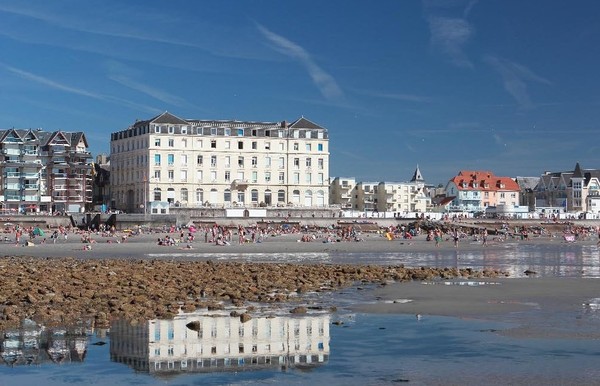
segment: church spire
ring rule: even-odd
[[[418,164],[417,165],[415,171],[411,180],[409,181],[412,182],[424,182],[424,179],[420,171]]]

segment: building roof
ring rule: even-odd
[[[411,178],[410,182],[423,182],[425,181],[423,177],[419,168],[418,163],[415,170],[415,171],[412,178]]]
[[[290,128],[312,129],[315,129],[324,130],[326,129],[322,127],[307,119],[303,117],[302,117],[290,124]]]
[[[520,191],[519,185],[510,177],[505,177],[495,176],[492,172],[488,171],[461,170],[457,176],[453,177],[450,181],[456,185],[457,189],[465,191],[469,190],[484,191]]]

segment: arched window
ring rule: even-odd
[[[188,201],[188,189],[186,188],[182,188],[181,191],[180,196],[181,194],[181,200],[179,200],[183,203]]]
[[[258,203],[258,190],[256,189],[252,189],[251,192],[251,202],[254,203]]]
[[[268,189],[265,191],[264,200],[265,204],[267,205],[271,205],[272,200],[271,191],[272,190]]]
[[[154,191],[154,201],[161,201],[161,189],[159,188],[155,188]]]
[[[197,188],[196,191],[196,201],[198,204],[202,204],[204,201],[204,194],[203,189],[199,188]]]
[[[321,190],[320,190],[316,192],[316,205],[319,207],[321,207],[325,206],[325,201],[324,196],[325,198],[324,192]]]
[[[300,204],[300,191],[298,190],[294,190],[292,196],[292,203],[295,204]]]
[[[231,193],[230,189],[225,189],[224,194],[224,202],[231,202]]]
[[[313,195],[311,190],[307,190],[305,193],[304,198],[304,206],[309,207],[311,207],[313,204]]]

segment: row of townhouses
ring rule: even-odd
[[[167,214],[172,207],[207,208],[257,208],[280,207],[323,208],[332,206],[347,212],[400,214],[434,212],[483,212],[496,214],[576,212],[600,214],[600,169],[584,169],[577,163],[573,171],[545,172],[539,177],[497,177],[492,171],[462,170],[444,186],[436,187],[426,184],[418,165],[411,180],[406,182],[361,182],[352,177],[330,177],[329,172],[329,137],[327,129],[303,117],[293,122],[272,122],[184,119],[166,112],[148,120],[138,121],[125,129],[110,133],[110,157],[98,157],[94,164],[84,132],[44,131],[40,129],[16,129],[0,130],[0,207],[1,213],[56,212],[78,212],[109,208],[134,213]]]

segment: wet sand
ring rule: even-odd
[[[503,241],[495,241],[491,236],[485,248],[480,241],[475,241],[471,238],[461,240],[457,249],[447,237],[437,248],[434,242],[425,240],[425,234],[411,239],[396,239],[389,241],[383,235],[374,233],[361,235],[363,242],[348,241],[329,243],[324,243],[322,237],[310,242],[298,242],[303,234],[288,234],[265,238],[263,242],[239,244],[235,236],[231,245],[220,246],[205,242],[203,234],[198,233],[195,241],[191,243],[192,250],[187,248],[187,242],[172,246],[159,246],[156,240],[169,233],[157,233],[131,236],[125,242],[117,243],[121,236],[113,237],[91,236],[95,243],[89,244],[92,250],[85,250],[78,234],[70,234],[67,240],[61,238],[54,244],[48,236],[44,244],[40,236],[31,241],[36,245],[30,246],[15,245],[13,235],[5,234],[10,241],[0,242],[0,256],[66,257],[83,258],[120,258],[118,259],[153,257],[160,255],[176,254],[180,258],[185,258],[186,254],[195,259],[210,259],[210,254],[281,253],[317,253],[321,252],[360,253],[425,252],[443,251],[447,250],[474,251],[486,249],[503,249],[508,243],[561,245],[565,243],[561,237],[533,237],[528,240],[510,239]],[[583,245],[595,245],[597,241],[595,237],[591,237],[587,240],[576,242]],[[198,258],[198,254],[207,254],[202,258]]]

